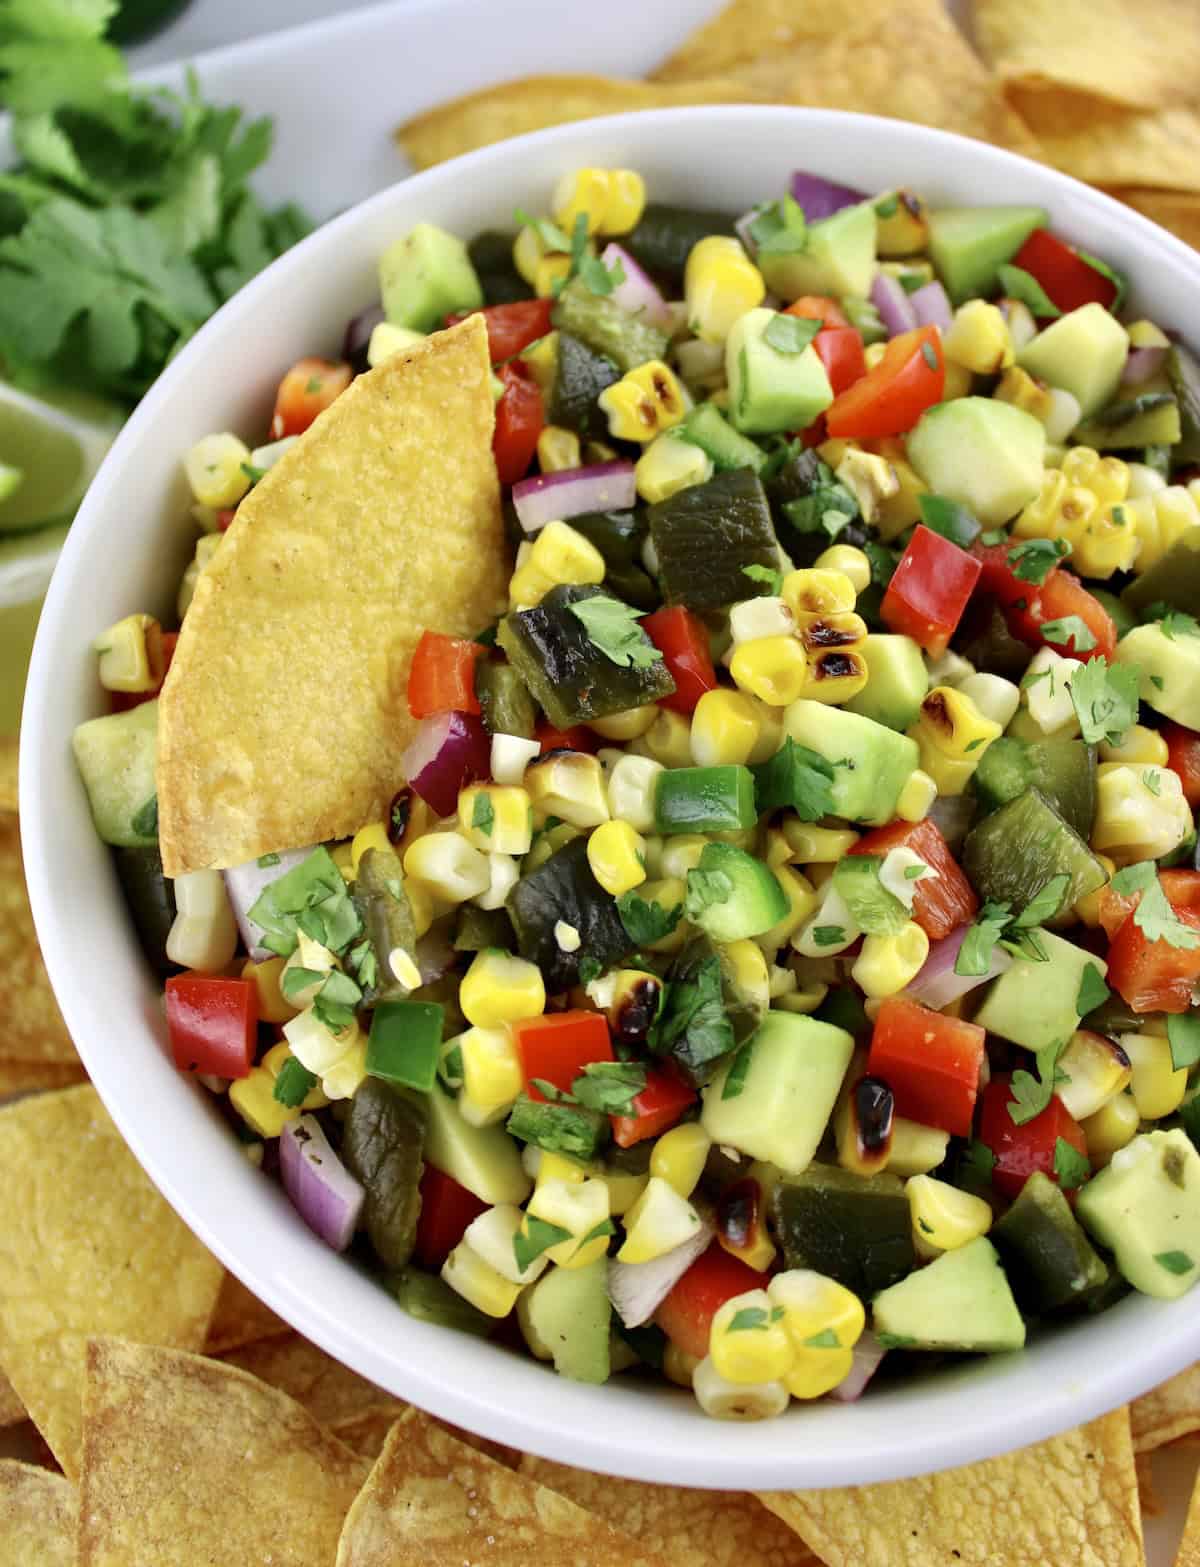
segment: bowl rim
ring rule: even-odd
[[[352,1292],[353,1268],[304,1231],[276,1185],[252,1202],[282,1253],[303,1260],[316,1291],[266,1263],[247,1227],[229,1224],[201,1183],[188,1181],[162,1128],[152,1126],[102,1047],[96,1020],[50,877],[50,848],[57,825],[49,805],[54,779],[71,773],[73,793],[82,798],[70,755],[52,740],[58,648],[72,646],[72,605],[87,588],[78,571],[88,540],[114,508],[112,488],[161,408],[172,403],[226,322],[248,321],[274,290],[291,285],[318,250],[336,259],[338,238],[387,210],[401,188],[415,198],[459,181],[481,181],[535,150],[573,149],[611,136],[635,134],[650,144],[656,133],[695,126],[711,136],[748,127],[818,137],[847,130],[903,148],[934,145],[1019,187],[1022,178],[1061,193],[1103,222],[1123,224],[1148,262],[1171,256],[1200,284],[1200,257],[1180,240],[1100,191],[1009,151],[934,128],[867,115],[786,106],[710,105],[608,116],[558,126],[483,148],[401,180],[322,225],[226,303],[185,346],[132,413],[89,488],[50,584],[31,660],[19,760],[20,821],[29,894],[43,955],[66,1021],[96,1088],[138,1162],[185,1222],[237,1277],[297,1330],[363,1375],[459,1425],[548,1457],[633,1478],[739,1490],[865,1483],[966,1464],[1046,1437],[1123,1403],[1200,1357],[1200,1315],[1173,1303],[1127,1300],[1062,1338],[1059,1376],[987,1374],[988,1368],[1026,1357],[988,1357],[854,1407],[823,1405],[811,1428],[818,1443],[805,1445],[803,1432],[817,1410],[793,1413],[782,1428],[798,1440],[784,1443],[778,1420],[730,1432],[714,1422],[686,1420],[660,1393],[635,1400],[617,1384],[597,1389],[555,1378],[548,1388],[532,1379],[553,1375],[527,1357],[500,1357],[495,1348],[403,1317],[387,1353],[334,1311],[326,1298]],[[1169,1332],[1145,1331],[1153,1311],[1170,1318]],[[1001,1399],[987,1384],[1000,1382],[1016,1393]],[[287,1234],[276,1220],[290,1214]],[[205,1141],[197,1115],[195,1141]],[[130,930],[124,949],[137,950]],[[810,162],[823,161],[819,142]]]

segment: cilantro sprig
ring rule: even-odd
[[[1017,543],[1008,550],[1008,563],[1018,579],[1041,586],[1052,569],[1071,552],[1071,545],[1064,539],[1031,538]]]
[[[663,659],[662,651],[653,645],[638,623],[644,613],[606,594],[601,593],[570,603],[569,610],[583,625],[592,644],[609,660],[621,667],[645,668]]]
[[[1021,1068],[1012,1074],[1010,1087],[1013,1095],[1007,1106],[1010,1117],[1015,1125],[1023,1125],[1035,1118],[1049,1106],[1056,1085],[1061,1082],[1070,1082],[1069,1076],[1058,1067],[1057,1063],[1068,1042],[1064,1039],[1052,1043],[1036,1053],[1037,1077]]]
[[[1179,917],[1166,896],[1153,861],[1146,860],[1126,867],[1113,876],[1111,884],[1114,891],[1122,895],[1141,895],[1132,916],[1134,922],[1150,942],[1161,941],[1177,950],[1190,951],[1200,947],[1200,934]]]
[[[1139,672],[1135,666],[1124,664],[1109,664],[1104,655],[1099,655],[1073,673],[1069,689],[1084,741],[1089,744],[1118,743],[1121,737],[1137,720]]]

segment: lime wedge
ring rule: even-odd
[[[18,727],[24,686],[37,623],[46,590],[68,529],[66,523],[34,533],[0,539],[0,736],[15,734]]]
[[[69,520],[119,427],[119,416],[92,421],[0,382],[0,536],[31,531],[61,520]]]

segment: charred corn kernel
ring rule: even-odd
[[[1119,1042],[1131,1065],[1130,1091],[1141,1121],[1156,1120],[1171,1114],[1179,1107],[1186,1091],[1188,1074],[1186,1068],[1174,1069],[1170,1041],[1163,1035],[1141,1032],[1120,1035]]]
[[[490,870],[486,857],[456,831],[438,831],[418,839],[406,849],[403,861],[405,875],[422,884],[431,895],[446,903],[459,904],[486,892],[490,884]]]
[[[776,1307],[765,1289],[753,1289],[733,1297],[718,1308],[712,1319],[709,1342],[709,1356],[716,1371],[725,1381],[742,1385],[766,1382],[784,1378],[795,1360],[796,1351],[783,1321],[784,1311]]]
[[[1165,767],[1168,762],[1168,746],[1161,733],[1139,724],[1135,724],[1114,744],[1102,741],[1099,747],[1099,758],[1102,763],[1146,764],[1157,767]]]
[[[537,264],[533,281],[534,293],[540,298],[550,298],[554,296],[557,286],[566,281],[570,273],[571,261],[569,256],[557,253],[545,254]]]
[[[406,876],[403,885],[409,904],[414,926],[414,934],[419,937],[427,933],[433,923],[434,911],[432,896],[428,888],[410,876]]]
[[[792,571],[785,576],[781,588],[781,595],[798,626],[803,626],[813,618],[847,613],[854,610],[856,592],[850,578],[842,571],[812,567]]]
[[[754,748],[761,728],[757,707],[752,698],[742,692],[720,688],[704,692],[692,713],[690,738],[691,752],[697,766],[710,766],[747,763]]]
[[[778,1252],[764,1224],[760,1222],[754,1225],[750,1238],[743,1244],[737,1244],[725,1233],[718,1234],[718,1242],[722,1250],[735,1257],[757,1272],[766,1273],[777,1260]]]
[[[587,1176],[582,1182],[548,1180],[537,1185],[526,1206],[526,1216],[554,1225],[567,1232],[566,1238],[548,1248],[545,1254],[551,1262],[568,1267],[584,1266],[607,1250],[608,1232],[605,1226],[610,1216],[608,1187],[601,1177]],[[603,1234],[593,1234],[599,1229],[605,1229]]]
[[[1014,537],[1064,538],[1071,543],[1074,560],[1084,575],[1107,578],[1116,570],[1128,570],[1140,553],[1140,534],[1126,503],[1130,478],[1128,466],[1116,457],[1103,457],[1090,447],[1073,447],[1065,455],[1060,468],[1047,468],[1038,496],[1026,506],[1013,528]]]
[[[545,1008],[546,995],[541,971],[536,964],[496,949],[477,952],[461,982],[459,1002],[465,1018],[478,1028],[492,1029],[523,1019],[540,1016]]]
[[[1145,859],[1158,859],[1172,852],[1187,838],[1192,829],[1191,811],[1183,794],[1181,777],[1168,767],[1104,763],[1097,768],[1097,800],[1091,838],[1092,847],[1107,854],[1117,865],[1126,865]]]
[[[528,852],[532,839],[532,803],[524,787],[513,785],[476,785],[461,790],[458,799],[458,818],[460,830],[468,842],[483,853],[519,856]]]
[[[1131,1064],[1123,1047],[1103,1035],[1085,1029],[1073,1033],[1058,1061],[1065,1079],[1056,1088],[1057,1095],[1072,1117],[1081,1122],[1098,1112],[1108,1101],[1124,1091],[1131,1082]]]
[[[589,727],[606,739],[622,742],[626,742],[644,734],[657,717],[660,710],[655,703],[640,705],[610,716],[591,720]]]
[[[729,611],[729,627],[732,641],[735,645],[775,635],[791,635],[796,629],[796,618],[780,596],[764,595],[735,603]]]
[[[813,912],[817,903],[817,892],[808,878],[789,864],[774,868],[776,879],[788,899],[789,910],[782,920],[755,940],[761,952],[773,952],[786,945]]]
[[[1107,883],[1095,891],[1084,896],[1073,907],[1073,912],[1076,918],[1089,928],[1096,929],[1101,925],[1100,913]],[[1100,854],[1096,856],[1110,880],[1117,867],[1113,861],[1105,855]]]
[[[262,1069],[267,1071],[273,1080],[277,1078],[287,1061],[294,1058],[286,1040],[281,1040],[266,1053],[259,1064]],[[315,1083],[306,1095],[299,1108],[303,1110],[322,1108],[329,1102],[319,1083]]]
[[[862,948],[851,969],[851,976],[867,996],[882,999],[899,993],[914,979],[929,955],[929,938],[921,927],[910,919],[896,935],[869,934],[864,938]]]
[[[216,973],[230,963],[237,949],[238,929],[223,877],[219,871],[205,869],[183,874],[174,879],[173,886],[177,911],[166,941],[167,956],[182,967],[206,973]]]
[[[785,1412],[789,1401],[788,1388],[781,1379],[752,1384],[732,1382],[721,1376],[710,1357],[706,1355],[692,1370],[691,1384],[696,1401],[707,1416],[717,1419],[744,1422],[775,1418]]]
[[[626,234],[633,230],[641,220],[646,205],[646,193],[644,179],[636,171],[622,168],[609,170],[609,184],[607,200],[600,232],[605,235],[618,236]]]
[[[965,365],[947,359],[945,363],[944,387],[941,401],[948,402],[969,395],[972,389],[973,380],[972,373]]]
[[[644,840],[627,821],[616,819],[602,824],[593,830],[587,843],[587,858],[592,873],[604,890],[616,897],[642,884],[647,879],[643,853]]]
[[[519,736],[497,733],[492,736],[490,751],[490,771],[493,779],[497,784],[517,785],[522,782],[526,768],[541,752],[537,739],[528,739]]]
[[[562,822],[584,829],[596,826],[609,819],[606,784],[602,766],[596,757],[579,752],[563,752],[547,756],[527,768],[524,786],[536,812],[543,818],[556,815]]]
[[[723,964],[733,976],[737,991],[765,1011],[769,1003],[770,995],[769,973],[762,949],[755,940],[744,938],[723,945],[721,954]]]
[[[1005,319],[996,305],[980,299],[971,299],[957,309],[950,327],[942,336],[942,344],[947,360],[962,366],[974,373],[989,375],[996,374],[1014,364],[1013,346]]]
[[[660,863],[662,876],[685,880],[689,871],[697,867],[702,853],[710,840],[701,834],[680,834],[669,837],[664,843]]]
[[[914,1235],[939,1252],[954,1250],[987,1233],[991,1227],[993,1216],[991,1205],[981,1198],[926,1174],[912,1176],[905,1184]]]
[[[882,257],[907,257],[917,255],[927,249],[929,233],[926,207],[922,199],[908,190],[900,189],[876,199],[875,209],[877,216],[877,254]]]
[[[919,496],[927,491],[927,487],[906,458],[904,443],[895,437],[871,442],[871,450],[888,459],[897,480],[897,489],[894,494],[879,501],[875,525],[881,539],[887,542],[921,519]]]
[[[509,1030],[504,1027],[473,1027],[458,1037],[462,1064],[462,1089],[458,1102],[463,1117],[472,1125],[485,1126],[501,1120],[508,1112],[524,1086],[524,1075],[518,1050]]]
[[[808,693],[809,665],[803,645],[793,636],[769,636],[740,644],[735,648],[730,666],[731,675],[738,688],[775,707],[784,707]]]
[[[624,1217],[626,1238],[617,1256],[621,1262],[636,1263],[651,1261],[694,1237],[702,1222],[694,1207],[665,1180],[652,1174],[642,1194]]]
[[[668,769],[692,766],[691,727],[687,718],[682,714],[663,707],[651,727],[633,743],[638,752]]]
[[[918,719],[908,730],[909,736],[918,742],[921,769],[931,777],[942,795],[963,794],[985,750],[1002,732],[1001,726],[983,715],[975,703],[960,689],[938,685],[923,699]]]
[[[692,1388],[694,1372],[701,1361],[668,1340],[663,1352],[663,1373],[672,1383],[688,1389]]]
[[[1139,1111],[1131,1093],[1125,1091],[1111,1098],[1097,1111],[1081,1123],[1086,1141],[1089,1160],[1095,1169],[1108,1164],[1114,1154],[1127,1145],[1138,1132],[1140,1123]]]
[[[604,558],[593,544],[566,522],[555,520],[546,524],[535,537],[527,564],[556,585],[574,585],[597,584],[603,581],[605,570]]]
[[[893,1137],[886,1168],[887,1172],[903,1177],[923,1174],[933,1170],[943,1163],[948,1148],[949,1134],[902,1117],[895,1117],[893,1123]]]
[[[478,895],[472,900],[478,907],[489,910],[504,908],[508,896],[521,875],[518,861],[511,855],[491,852],[488,856],[489,884],[486,891]]]
[[[853,546],[841,544],[834,544],[822,552],[815,561],[815,569],[836,571],[848,577],[856,595],[865,591],[871,580],[871,568],[869,559],[863,551]]]
[[[829,828],[788,816],[784,818],[781,830],[792,849],[795,862],[805,865],[816,863],[834,863],[842,858],[858,840],[859,834],[849,828]]]
[[[226,536],[222,533],[204,534],[197,540],[193,559],[188,565],[181,579],[176,601],[177,617],[182,620],[190,606],[198,581]]]
[[[518,1206],[506,1203],[497,1205],[480,1214],[467,1226],[462,1239],[483,1261],[509,1282],[522,1286],[534,1282],[551,1263],[543,1251],[523,1267],[518,1266],[514,1243],[522,1228],[525,1216]]]
[[[698,1122],[690,1122],[673,1128],[660,1136],[654,1144],[650,1159],[650,1175],[665,1181],[681,1198],[688,1199],[700,1181],[712,1142]]]
[[[1020,705],[1020,689],[1014,682],[986,672],[977,672],[969,675],[959,683],[957,688],[973,702],[983,717],[997,724],[1003,729],[1011,722]]]
[[[831,705],[839,704],[858,694],[868,683],[869,670],[864,658],[852,649],[809,654],[805,681],[800,692],[801,697]],[[849,621],[860,621],[858,616],[843,617]]]
[[[247,1076],[231,1083],[229,1087],[230,1102],[246,1124],[261,1137],[278,1138],[286,1125],[298,1119],[302,1112],[300,1106],[288,1107],[274,1098],[274,1075],[260,1067],[254,1067]]]
[[[653,359],[626,373],[620,380],[601,391],[597,400],[608,421],[608,428],[613,438],[646,444],[681,422],[690,404],[686,391],[672,370],[661,360]]]
[[[367,1075],[366,1065],[367,1037],[356,1031],[356,1037],[343,1055],[321,1075],[321,1090],[330,1101],[351,1099],[364,1082]]]
[[[736,238],[710,234],[693,246],[686,261],[684,283],[688,323],[693,335],[707,342],[723,342],[737,319],[763,302],[766,290],[762,276]]]
[[[822,1396],[843,1381],[851,1369],[853,1348],[861,1335],[865,1319],[864,1309],[856,1296],[836,1282],[809,1270],[796,1269],[775,1275],[767,1289],[775,1310],[783,1310],[783,1323],[794,1348],[793,1366],[783,1379],[791,1395],[808,1400]]]
[[[441,1270],[441,1277],[453,1290],[486,1315],[496,1318],[505,1317],[511,1312],[521,1294],[522,1286],[507,1279],[481,1257],[464,1239],[450,1252]]]
[[[1030,414],[1044,424],[1049,417],[1053,406],[1050,388],[1043,382],[1037,380],[1021,367],[1014,364],[1005,370],[993,394],[997,399],[1011,404]]]
[[[714,467],[711,458],[698,447],[667,432],[653,437],[635,464],[635,483],[639,497],[651,505],[691,486],[705,482],[713,476]]]
[[[350,854],[352,871],[357,875],[361,859],[368,849],[377,850],[395,855],[385,822],[375,822],[360,828],[351,841]]]
[[[639,832],[646,833],[653,829],[655,820],[654,803],[658,776],[664,769],[662,764],[648,756],[625,754],[613,765],[607,781],[608,802],[612,815],[626,821]],[[655,721],[656,725],[662,715],[661,711]]]
[[[1136,530],[1139,543],[1134,569],[1139,575],[1156,564],[1178,539],[1191,528],[1200,526],[1200,486],[1193,480],[1189,486],[1171,485],[1150,494],[1130,499],[1125,506],[1125,512]]]
[[[797,624],[796,633],[811,660],[832,652],[842,653],[861,646],[868,634],[867,627],[861,616],[853,612],[841,612],[820,616],[801,616]]]
[[[574,431],[553,425],[546,425],[538,437],[536,450],[540,470],[545,474],[577,468],[581,463],[580,439]]]
[[[246,469],[250,462],[250,449],[235,435],[225,432],[204,437],[189,450],[184,460],[185,475],[197,503],[219,509],[234,507],[250,488],[251,480]]]
[[[286,962],[281,956],[258,963],[248,959],[242,967],[241,978],[254,980],[257,992],[257,1008],[260,1021],[277,1024],[289,1021],[301,1008],[293,1005],[281,994],[280,981]]]
[[[896,807],[896,814],[899,819],[911,822],[924,820],[937,797],[938,790],[933,778],[919,767],[911,774],[901,790]]]
[[[97,673],[100,683],[106,690],[133,693],[149,692],[157,686],[162,676],[162,651],[161,628],[158,621],[148,614],[132,614],[115,623],[95,640],[94,649],[98,655]]]
[[[864,522],[871,525],[875,522],[881,504],[899,492],[899,480],[892,465],[885,457],[860,449],[847,450],[835,469],[835,477],[855,496]]]
[[[564,174],[559,180],[554,190],[551,208],[555,223],[568,235],[572,234],[578,215],[586,215],[588,234],[592,235],[601,232],[610,196],[612,178],[610,170],[597,168],[580,168]]]

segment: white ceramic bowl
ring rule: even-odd
[[[1200,1357],[1200,1317],[1195,1296],[1168,1304],[1133,1296],[1105,1314],[1039,1336],[1026,1351],[879,1389],[857,1404],[799,1406],[779,1421],[738,1427],[709,1421],[685,1393],[619,1378],[601,1388],[572,1383],[516,1353],[407,1318],[376,1285],[307,1232],[279,1188],[245,1162],[199,1086],[175,1072],[165,1048],[158,988],[143,964],[106,851],[95,835],[69,746],[73,726],[102,709],[89,643],[97,631],[134,609],[170,615],[177,582],[194,540],[179,463],[189,445],[211,429],[263,430],[280,373],[303,352],[336,352],[345,320],[375,296],[375,260],[388,243],[421,218],[466,235],[488,225],[509,226],[513,207],[543,208],[558,173],[581,164],[637,167],[654,197],[737,211],[781,191],[797,166],[873,191],[904,183],[937,203],[1042,203],[1056,230],[1131,274],[1135,296],[1165,327],[1193,326],[1200,293],[1200,257],[1129,209],[1055,172],[976,142],[893,121],[818,111],[731,107],[649,113],[572,125],[484,150],[395,186],[325,226],[239,293],[177,358],[130,419],[86,496],[49,591],[29,676],[21,746],[21,823],[32,904],[49,971],[70,1030],[101,1095],[140,1162],[185,1220],[235,1274],[296,1328],[369,1379],[464,1427],[563,1462],[648,1480],[741,1489],[806,1487],[883,1480],[974,1461],[1044,1437],[1121,1403]]]

